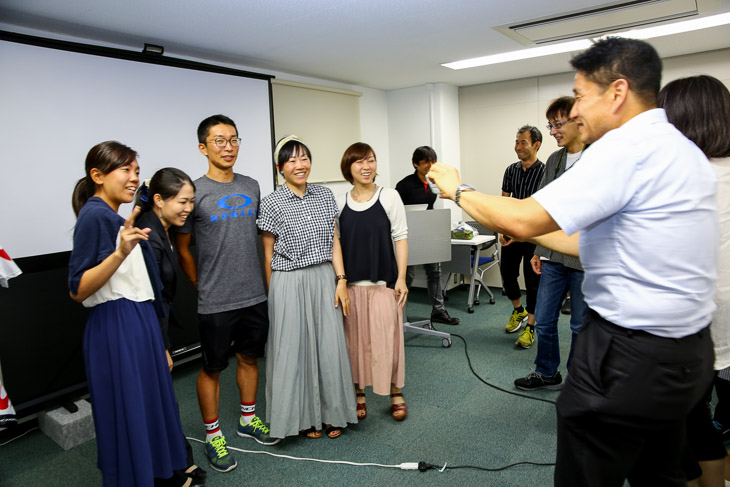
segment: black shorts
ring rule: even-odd
[[[241,355],[256,358],[264,356],[266,342],[268,335],[269,326],[267,301],[252,306],[224,312],[208,314],[198,314],[201,345],[203,360],[203,368],[209,372],[218,372],[224,370],[228,364],[228,355],[231,350]]]

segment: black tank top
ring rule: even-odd
[[[362,211],[354,211],[348,206],[349,192],[346,196],[346,203],[340,215],[340,226],[341,244],[345,269],[349,282],[368,280],[373,282],[385,281],[388,288],[393,288],[397,277],[397,267],[391,233],[391,226],[390,221],[380,201],[380,193],[377,200],[369,209]]]

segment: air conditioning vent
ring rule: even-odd
[[[496,30],[525,45],[541,44],[556,41],[599,36],[633,27],[697,15],[698,11],[696,0],[637,0],[625,2],[607,4],[587,10],[566,13],[561,15],[527,21],[516,24],[495,27]]]

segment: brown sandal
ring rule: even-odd
[[[367,407],[365,401],[361,402],[357,402],[356,408],[356,412],[358,420],[364,420],[367,416]],[[366,397],[364,392],[357,392],[356,394],[357,398],[364,398]]]
[[[342,429],[341,427],[337,427],[330,425],[325,425],[325,429],[324,431],[328,438],[334,439],[339,437],[342,433]]]
[[[406,418],[407,414],[407,407],[404,401],[403,403],[391,404],[391,410],[393,419],[397,421],[402,421]],[[389,397],[394,398],[400,397],[403,398],[402,392],[397,393],[391,393]]]
[[[302,436],[311,439],[317,439],[322,437],[322,431],[318,430],[317,430],[313,427],[311,427],[305,430],[302,430],[298,433]]]

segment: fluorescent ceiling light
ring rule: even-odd
[[[712,16],[674,23],[610,34],[606,36],[590,39],[579,40],[503,53],[485,56],[447,63],[443,63],[442,66],[456,70],[501,63],[526,59],[588,49],[594,41],[608,36],[625,37],[637,39],[646,39],[710,28],[722,25],[730,24],[730,12]]]

